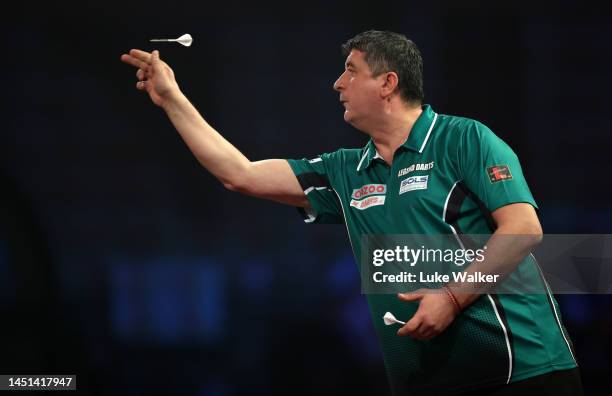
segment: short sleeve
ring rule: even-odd
[[[289,159],[288,162],[299,182],[311,205],[310,209],[297,208],[306,223],[344,223],[344,219],[340,202],[336,193],[333,189],[328,170],[330,159],[328,154],[323,154],[318,157],[311,159]]]
[[[514,203],[530,203],[534,208],[538,208],[526,182],[517,156],[510,147],[487,127],[479,122],[474,121],[463,133],[459,148],[459,157],[461,177],[469,189],[483,202],[487,209],[491,212],[503,206]]]

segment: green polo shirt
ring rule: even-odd
[[[362,149],[342,149],[310,159],[288,160],[311,205],[311,209],[301,210],[306,223],[345,223],[356,260],[361,263],[361,244],[363,235],[397,234],[454,235],[459,239],[465,234],[491,234],[496,228],[490,213],[505,205],[522,202],[537,206],[527,185],[518,159],[510,147],[479,121],[435,113],[429,105],[425,105],[407,140],[395,153],[391,168],[379,155],[372,140]],[[512,292],[525,282],[538,283],[543,293],[527,294],[484,294],[462,312],[444,332],[430,340],[422,341],[396,336],[397,326],[385,326],[382,319],[385,312],[390,311],[403,320],[408,320],[416,310],[419,304],[400,302],[394,294],[367,294],[371,314],[379,339],[392,389],[396,393],[424,390],[448,394],[517,381],[551,371],[573,368],[576,364],[570,340],[562,323],[558,306],[533,257],[529,255],[501,284]]]

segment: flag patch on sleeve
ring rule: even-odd
[[[508,165],[495,165],[487,168],[487,173],[489,177],[490,182],[493,183],[506,180],[511,180],[512,176],[510,171]]]

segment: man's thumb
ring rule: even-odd
[[[423,298],[423,293],[419,293],[417,290],[416,292],[406,293],[398,293],[398,298],[403,301],[409,302],[413,301],[417,301]]]

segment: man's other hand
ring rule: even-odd
[[[403,301],[408,302],[419,301],[419,307],[411,319],[396,333],[400,336],[408,336],[420,340],[428,340],[442,333],[452,322],[455,318],[457,314],[452,302],[444,291],[436,292],[429,290],[420,289],[414,292],[398,294],[398,298]]]

